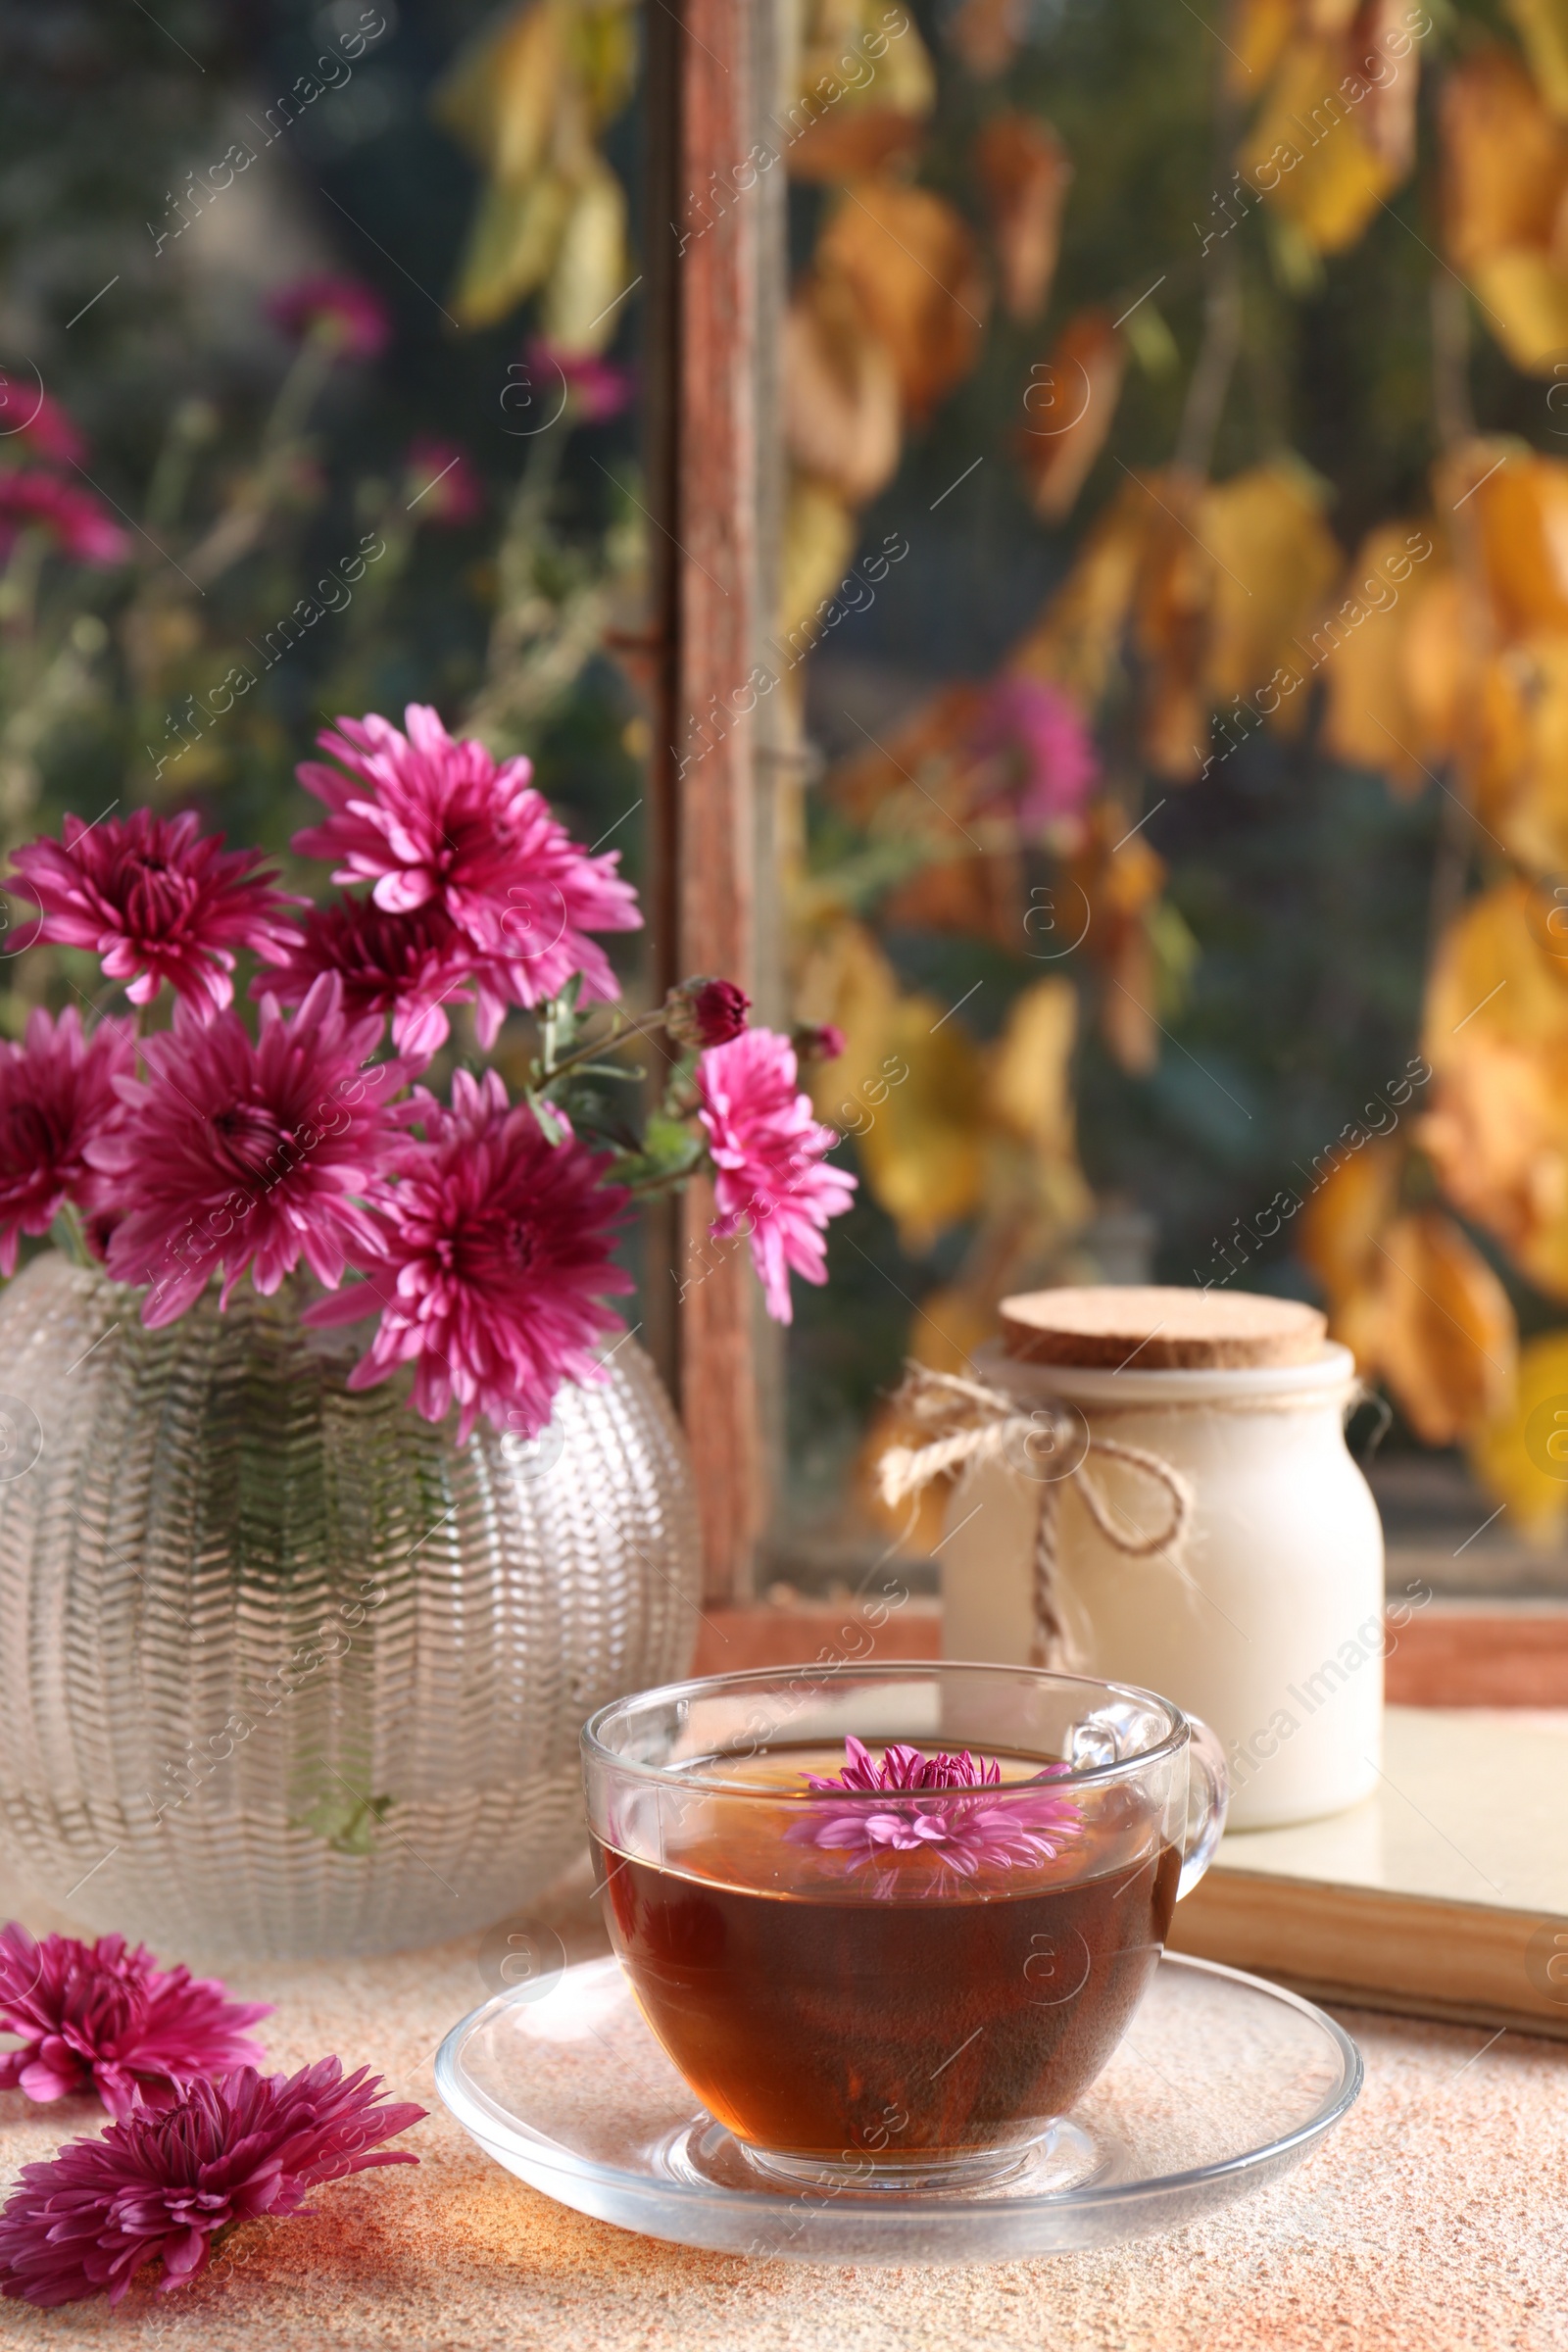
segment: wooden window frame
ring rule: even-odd
[[[647,13],[649,151],[644,240],[649,301],[648,444],[656,680],[649,798],[651,956],[658,989],[693,972],[731,976],[749,991],[759,1019],[784,1020],[772,801],[782,694],[740,710],[771,621],[778,540],[780,450],[774,391],[784,255],[784,169],[747,163],[778,148],[764,128],[777,78],[774,0],[657,0]],[[649,1340],[678,1400],[694,1461],[702,1516],[708,1597],[739,1600],[749,1594],[780,1456],[781,1349],[761,1320],[745,1244],[710,1245],[711,1186],[697,1182],[649,1232]]]

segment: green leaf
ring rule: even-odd
[[[617,1153],[610,1170],[613,1180],[641,1193],[684,1181],[702,1161],[706,1152],[705,1138],[686,1121],[660,1111],[649,1118],[641,1152]]]
[[[374,1849],[374,1833],[395,1801],[389,1793],[365,1800],[348,1789],[324,1791],[304,1814],[291,1820],[290,1826],[303,1828],[324,1840],[332,1850],[352,1856],[368,1856]]]
[[[565,1131],[549,1104],[542,1097],[529,1089],[526,1099],[547,1141],[553,1146],[559,1146],[565,1141]]]

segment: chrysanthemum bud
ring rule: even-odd
[[[671,988],[664,1004],[664,1020],[667,1033],[689,1050],[705,1050],[730,1043],[746,1029],[751,1000],[736,984],[724,979],[695,976]]]
[[[804,1063],[835,1061],[844,1054],[847,1043],[844,1033],[835,1023],[801,1025],[794,1030],[792,1041],[799,1060]]]

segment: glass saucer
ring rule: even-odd
[[[899,2189],[796,2184],[767,2179],[696,2101],[645,2023],[614,1958],[586,1962],[490,2000],[456,2027],[439,2049],[434,2075],[441,2099],[479,2144],[502,2165],[556,2201],[634,2231],[729,2254],[824,2262],[975,2262],[1083,2250],[1185,2225],[1266,2184],[1290,2169],[1349,2110],[1362,2082],[1358,2048],[1327,2015],[1293,1993],[1218,1964],[1166,1953],[1118,2051],[1082,2102],[1005,2175],[976,2187]]]

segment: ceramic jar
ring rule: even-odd
[[[1027,1454],[981,1465],[951,1498],[941,1554],[945,1653],[952,1658],[1026,1662],[1035,1637],[1034,1552],[1044,1478],[1057,1490],[1057,1605],[1074,1670],[1157,1690],[1216,1730],[1231,1767],[1231,1829],[1279,1827],[1347,1809],[1373,1790],[1380,1766],[1384,1636],[1384,1551],[1377,1506],[1344,1441],[1344,1420],[1356,1381],[1349,1351],[1329,1344],[1312,1361],[1233,1369],[1096,1369],[1018,1362],[997,1347],[976,1355],[978,1376],[1015,1399],[1024,1414],[1050,1405],[1064,1410],[1076,1441],[1034,1461]],[[1072,1467],[1080,1457],[1107,1503],[1135,1527],[1158,1526],[1166,1503],[1136,1471],[1098,1452],[1105,1438],[1157,1454],[1191,1484],[1196,1509],[1181,1556],[1129,1557],[1104,1539],[1085,1507]]]

